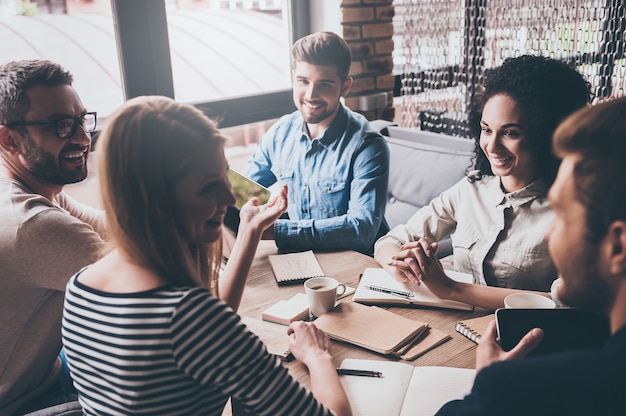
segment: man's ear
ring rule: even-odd
[[[626,276],[626,221],[621,220],[617,220],[610,225],[608,231],[605,241],[608,246],[607,249],[609,272],[613,275]]]
[[[4,125],[0,125],[0,149],[10,154],[14,154],[19,153],[19,148],[16,139],[18,133],[14,130]]]
[[[345,98],[349,91],[351,87],[353,82],[353,78],[352,77],[348,77],[344,82],[342,86],[341,94],[342,95],[340,96]]]

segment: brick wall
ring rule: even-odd
[[[395,79],[392,74],[393,64],[392,52],[394,47],[392,38],[393,32],[392,20],[394,13],[393,0],[342,0],[341,5],[341,21],[344,39],[350,46],[353,60],[351,75],[354,80],[351,90],[346,99],[346,105],[353,110],[358,111],[370,120],[379,119],[393,121],[394,117],[393,98],[393,91]]]

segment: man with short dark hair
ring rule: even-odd
[[[481,339],[477,353],[477,376],[471,393],[462,400],[448,402],[437,415],[623,415],[626,411],[623,395],[626,390],[626,207],[626,190],[626,97],[601,103],[578,111],[564,121],[554,133],[554,146],[556,153],[562,160],[556,180],[550,190],[549,199],[555,211],[555,218],[547,234],[550,253],[562,278],[557,290],[558,298],[567,305],[593,311],[610,318],[611,336],[602,349],[574,351],[520,359],[541,342],[543,334],[540,329],[533,329],[510,352],[504,352],[497,343],[495,323],[491,324]]]
[[[13,61],[0,66],[0,317],[0,415],[20,414],[76,399],[71,386],[65,378],[59,354],[61,347],[61,320],[65,287],[71,275],[82,267],[95,261],[104,247],[104,219],[100,211],[76,202],[63,192],[64,185],[81,181],[87,176],[87,159],[91,146],[91,135],[96,125],[96,113],[88,112],[72,86],[73,76],[59,65],[46,60]]]
[[[349,75],[351,56],[349,46],[338,35],[328,32],[318,32],[299,39],[292,48],[293,68],[293,99],[298,110],[279,119],[261,139],[259,146],[248,162],[244,173],[264,186],[270,186],[277,182],[288,187],[288,219],[278,219],[265,238],[274,239],[279,249],[293,251],[312,249],[330,250],[353,249],[372,255],[374,241],[389,230],[384,217],[386,203],[389,169],[389,150],[384,139],[363,116],[348,109],[339,100],[346,96],[352,85],[352,79]]]

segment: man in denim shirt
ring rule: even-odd
[[[298,111],[282,117],[262,137],[258,148],[247,163],[244,174],[265,186],[270,186],[277,182],[288,187],[288,219],[278,219],[266,234],[264,239],[274,239],[280,250],[290,251],[312,249],[331,250],[352,249],[372,255],[373,243],[389,229],[384,218],[389,170],[389,150],[383,137],[373,129],[365,118],[342,105],[340,98],[346,96],[352,84],[349,74],[351,59],[349,47],[338,35],[328,32],[320,32],[302,38],[295,43],[292,50],[294,65],[293,75],[294,81],[293,98]]]

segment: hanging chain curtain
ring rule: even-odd
[[[485,70],[498,66],[507,58],[527,54],[547,56],[575,65],[591,84],[595,102],[602,99],[626,95],[626,60],[624,56],[624,43],[626,35],[625,7],[622,0],[394,0],[395,12],[395,58],[397,70],[402,71],[400,93],[402,101],[401,126],[468,137],[467,116],[471,100],[480,87]]]

